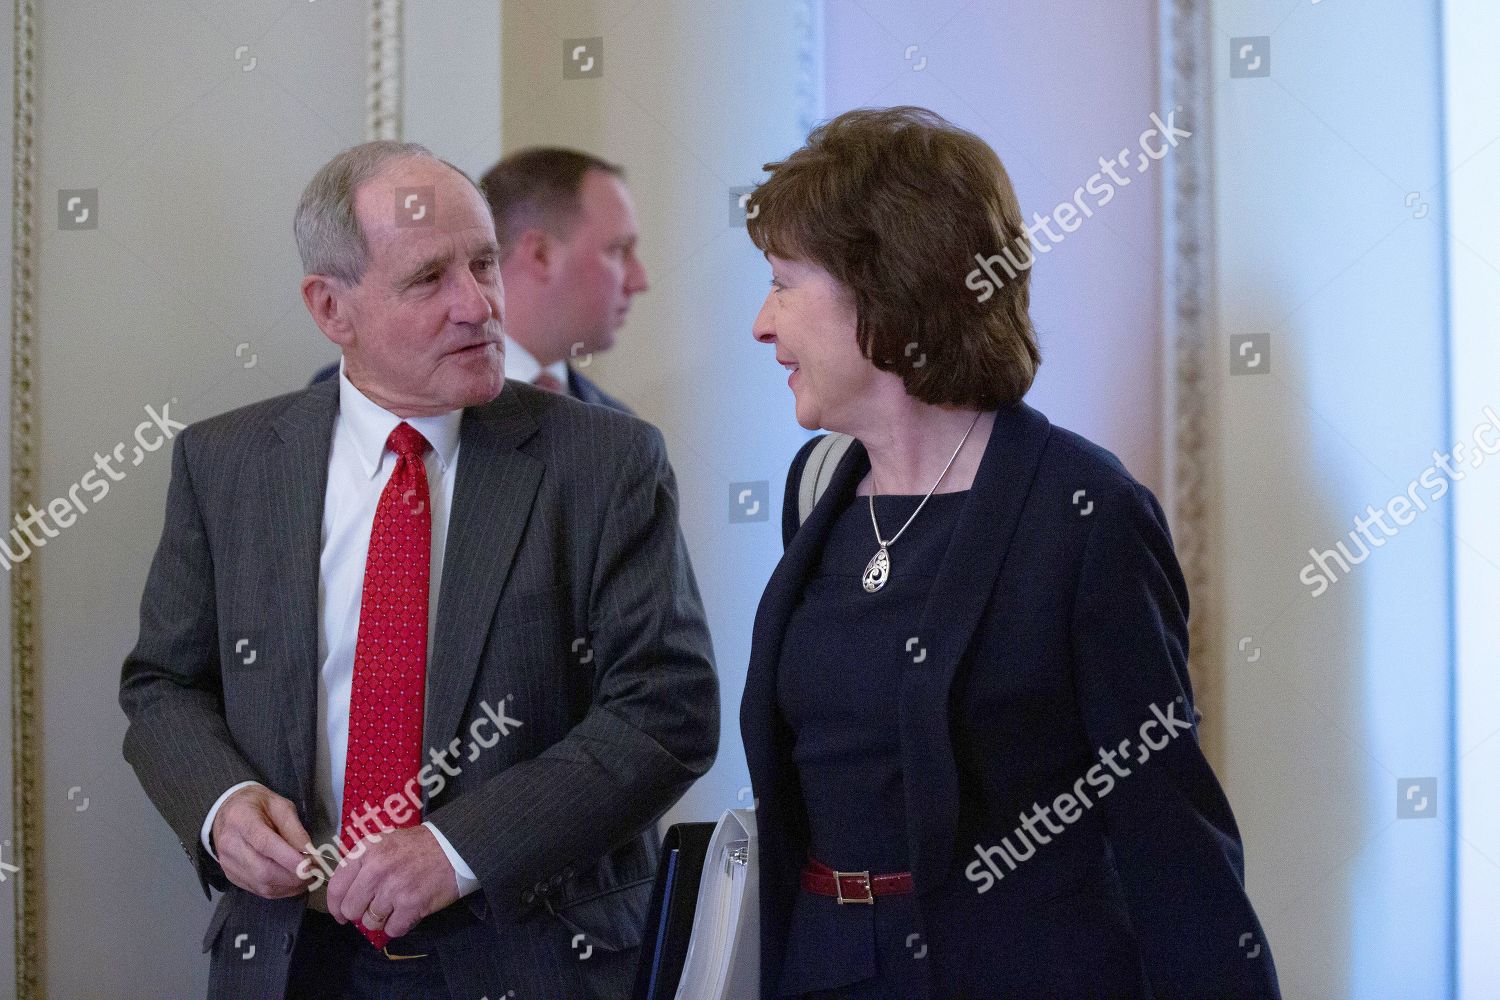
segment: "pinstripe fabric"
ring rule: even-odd
[[[454,995],[606,997],[627,995],[657,850],[653,822],[713,762],[719,730],[717,684],[701,601],[678,525],[676,486],[659,430],[618,412],[509,382],[496,401],[466,410],[428,679],[424,749],[456,748],[441,790],[430,785],[424,811],[476,873],[483,888],[460,902],[481,919],[440,948]],[[197,841],[198,827],[218,794],[237,781],[255,778],[293,801],[309,827],[314,795],[318,565],[323,500],[338,381],[332,380],[193,425],[176,438],[165,525],[143,594],[139,640],[123,666],[120,701],[130,721],[123,750],[154,804],[177,834],[205,886],[225,889],[203,944],[212,953],[211,996],[279,997],[304,903],[262,900],[232,886]],[[469,726],[499,707],[519,724],[486,750],[471,744]],[[232,945],[242,932],[262,944],[248,961]]]

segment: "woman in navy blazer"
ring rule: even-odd
[[[1027,231],[1001,162],[980,139],[919,108],[852,111],[819,127],[751,196],[747,229],[774,273],[753,332],[789,370],[799,424],[853,436],[839,459],[813,439],[792,460],[783,511],[785,551],[758,608],[740,722],[758,811],[762,998],[1279,997],[1270,950],[1244,889],[1243,849],[1229,805],[1200,749],[1187,666],[1187,593],[1160,504],[1108,451],[1056,425],[1022,401],[1040,360],[1027,312],[1029,263],[1007,268]],[[799,501],[807,463],[824,490],[799,526]]]

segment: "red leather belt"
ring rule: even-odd
[[[836,898],[840,904],[851,903],[874,904],[874,896],[912,893],[913,889],[912,874],[907,872],[872,875],[868,871],[844,872],[836,871],[810,858],[801,872],[801,887],[807,892]]]

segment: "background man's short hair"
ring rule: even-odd
[[[758,249],[784,259],[809,261],[824,269],[851,294],[857,314],[857,343],[876,368],[899,373],[909,394],[927,403],[990,409],[1020,401],[1032,384],[1041,359],[1029,313],[1029,268],[1002,284],[997,293],[979,299],[966,279],[976,262],[1018,242],[1030,249],[1018,199],[999,157],[982,139],[924,108],[906,106],[849,111],[813,129],[804,146],[783,160],[763,165],[772,175],[753,192],[750,202],[759,210],[747,218],[748,234]]]
[[[348,284],[358,284],[368,263],[368,243],[355,214],[354,199],[359,187],[380,175],[395,161],[423,156],[445,165],[473,183],[471,178],[456,166],[436,156],[421,144],[378,140],[361,144],[342,151],[321,167],[304,190],[294,216],[294,233],[305,274],[322,274],[334,277]]]
[[[507,256],[525,231],[535,227],[559,238],[565,237],[576,223],[581,207],[579,194],[584,178],[591,169],[625,179],[623,167],[588,153],[560,147],[530,147],[506,156],[485,174],[479,185],[491,207],[502,257]]]

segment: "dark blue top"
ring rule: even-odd
[[[873,594],[862,588],[864,570],[879,548],[871,523],[868,497],[856,496],[837,516],[788,622],[778,667],[778,707],[795,736],[793,752],[809,825],[809,855],[840,871],[900,872],[909,870],[900,745],[896,719],[903,661],[922,652],[907,649],[968,491],[934,494],[903,535],[888,549],[892,570],[884,587]],[[861,981],[910,960],[902,950],[911,921],[909,900],[882,895],[873,907],[802,893],[794,904],[789,949],[780,988],[791,994]],[[919,495],[876,496],[876,513],[884,538],[896,534],[923,498]]]

